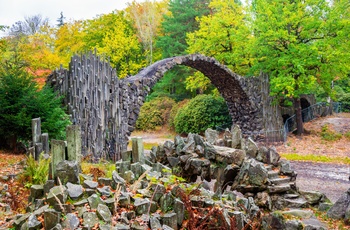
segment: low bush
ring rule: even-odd
[[[167,124],[170,114],[170,112],[172,108],[176,103],[173,99],[166,97],[160,97],[152,100],[148,102],[145,102],[141,108],[138,119],[136,123],[136,129],[141,130],[147,131],[148,130],[153,130],[158,126],[162,126],[166,124]]]
[[[189,99],[185,99],[185,100],[179,102],[173,106],[170,112],[169,120],[168,121],[168,125],[171,130],[175,130],[175,118],[178,111],[183,107],[190,101]]]
[[[211,95],[199,95],[189,101],[186,105],[179,109],[175,117],[175,131],[182,134],[195,133],[202,133],[208,128],[214,128],[217,126],[224,126],[228,127],[231,126],[231,118],[228,111],[226,103],[222,97],[215,96]]]

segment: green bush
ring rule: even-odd
[[[182,134],[195,133],[200,133],[204,132],[208,128],[214,128],[217,126],[224,126],[229,127],[231,124],[231,118],[228,111],[227,106],[223,98],[215,96],[209,95],[199,95],[189,101],[185,106],[179,109],[175,117],[175,131]]]
[[[166,124],[167,124],[170,114],[170,112],[172,108],[176,103],[173,99],[166,97],[160,97],[152,100],[148,102],[145,102],[141,108],[140,113],[138,119],[136,123],[136,129],[145,131],[148,130],[153,130],[158,126],[162,126]]]
[[[40,117],[42,122],[42,132],[48,132],[51,138],[60,139],[64,139],[65,128],[70,122],[68,117],[61,107],[61,100],[54,93],[51,88],[45,87],[41,90],[39,90],[37,85],[29,74],[24,70],[19,68],[18,68],[0,70],[0,143],[5,147],[10,147],[15,149],[16,144],[18,140],[31,140],[31,119]]]
[[[170,112],[169,120],[168,121],[168,125],[171,130],[175,130],[175,119],[177,112],[189,102],[189,99],[184,99],[184,100],[179,102],[173,106]]]

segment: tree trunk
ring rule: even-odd
[[[297,135],[299,135],[299,136],[304,132],[303,127],[302,114],[301,109],[301,105],[300,98],[294,98],[294,107],[296,119],[297,131]]]

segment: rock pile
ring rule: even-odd
[[[214,130],[207,130],[205,139],[196,134],[190,134],[185,138],[176,136],[174,142],[168,141],[144,155],[142,149],[136,143],[133,151],[123,153],[122,160],[117,162],[112,178],[99,178],[95,181],[87,175],[79,174],[76,162],[64,161],[59,164],[60,171],[57,181],[50,180],[44,185],[32,185],[28,213],[16,216],[13,225],[18,229],[85,229],[178,229],[190,225],[205,228],[229,229],[235,226],[236,229],[243,229],[246,224],[257,223],[263,229],[325,229],[327,228],[314,217],[312,212],[300,209],[307,207],[317,207],[324,210],[330,206],[330,202],[322,193],[311,191],[299,191],[295,184],[296,174],[291,169],[288,161],[282,160],[274,148],[259,147],[253,140],[242,138],[239,127],[233,127],[231,131],[226,131],[223,139],[219,139]],[[262,216],[261,208],[272,213]],[[188,183],[181,183],[184,177]],[[288,208],[288,211],[274,212]],[[287,219],[283,216],[294,217]]]

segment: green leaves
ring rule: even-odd
[[[302,94],[314,92],[318,84],[329,89],[330,82],[337,75],[345,75],[350,68],[338,68],[343,65],[335,60],[339,60],[335,53],[345,53],[340,50],[343,44],[349,44],[345,37],[337,36],[338,42],[334,42],[335,31],[341,31],[343,27],[337,18],[335,18],[334,11],[345,15],[344,9],[343,11],[335,5],[330,5],[326,0],[320,1],[309,0],[301,2],[293,2],[275,1],[271,4],[267,4],[260,1],[256,1],[251,11],[253,28],[256,31],[253,46],[253,54],[260,60],[252,67],[256,74],[262,70],[270,75],[273,94],[285,97],[292,97],[297,98]],[[346,55],[346,62],[349,63],[349,55]],[[350,21],[348,15],[346,21]],[[337,24],[337,28],[333,27]]]
[[[39,90],[32,77],[21,68],[15,68],[15,63],[13,69],[6,69],[0,72],[0,140],[7,140],[16,141],[18,138],[26,140],[31,138],[31,119],[40,117],[42,121],[42,132],[48,132],[51,138],[59,139],[63,139],[66,126],[70,123],[68,117],[60,106],[61,106],[61,101],[56,96],[50,88],[46,88]]]
[[[175,131],[178,133],[200,133],[204,132],[208,128],[214,128],[217,126],[225,126],[229,127],[231,124],[231,118],[228,112],[227,106],[223,98],[210,95],[198,95],[187,103],[185,106],[179,109],[175,117]]]

